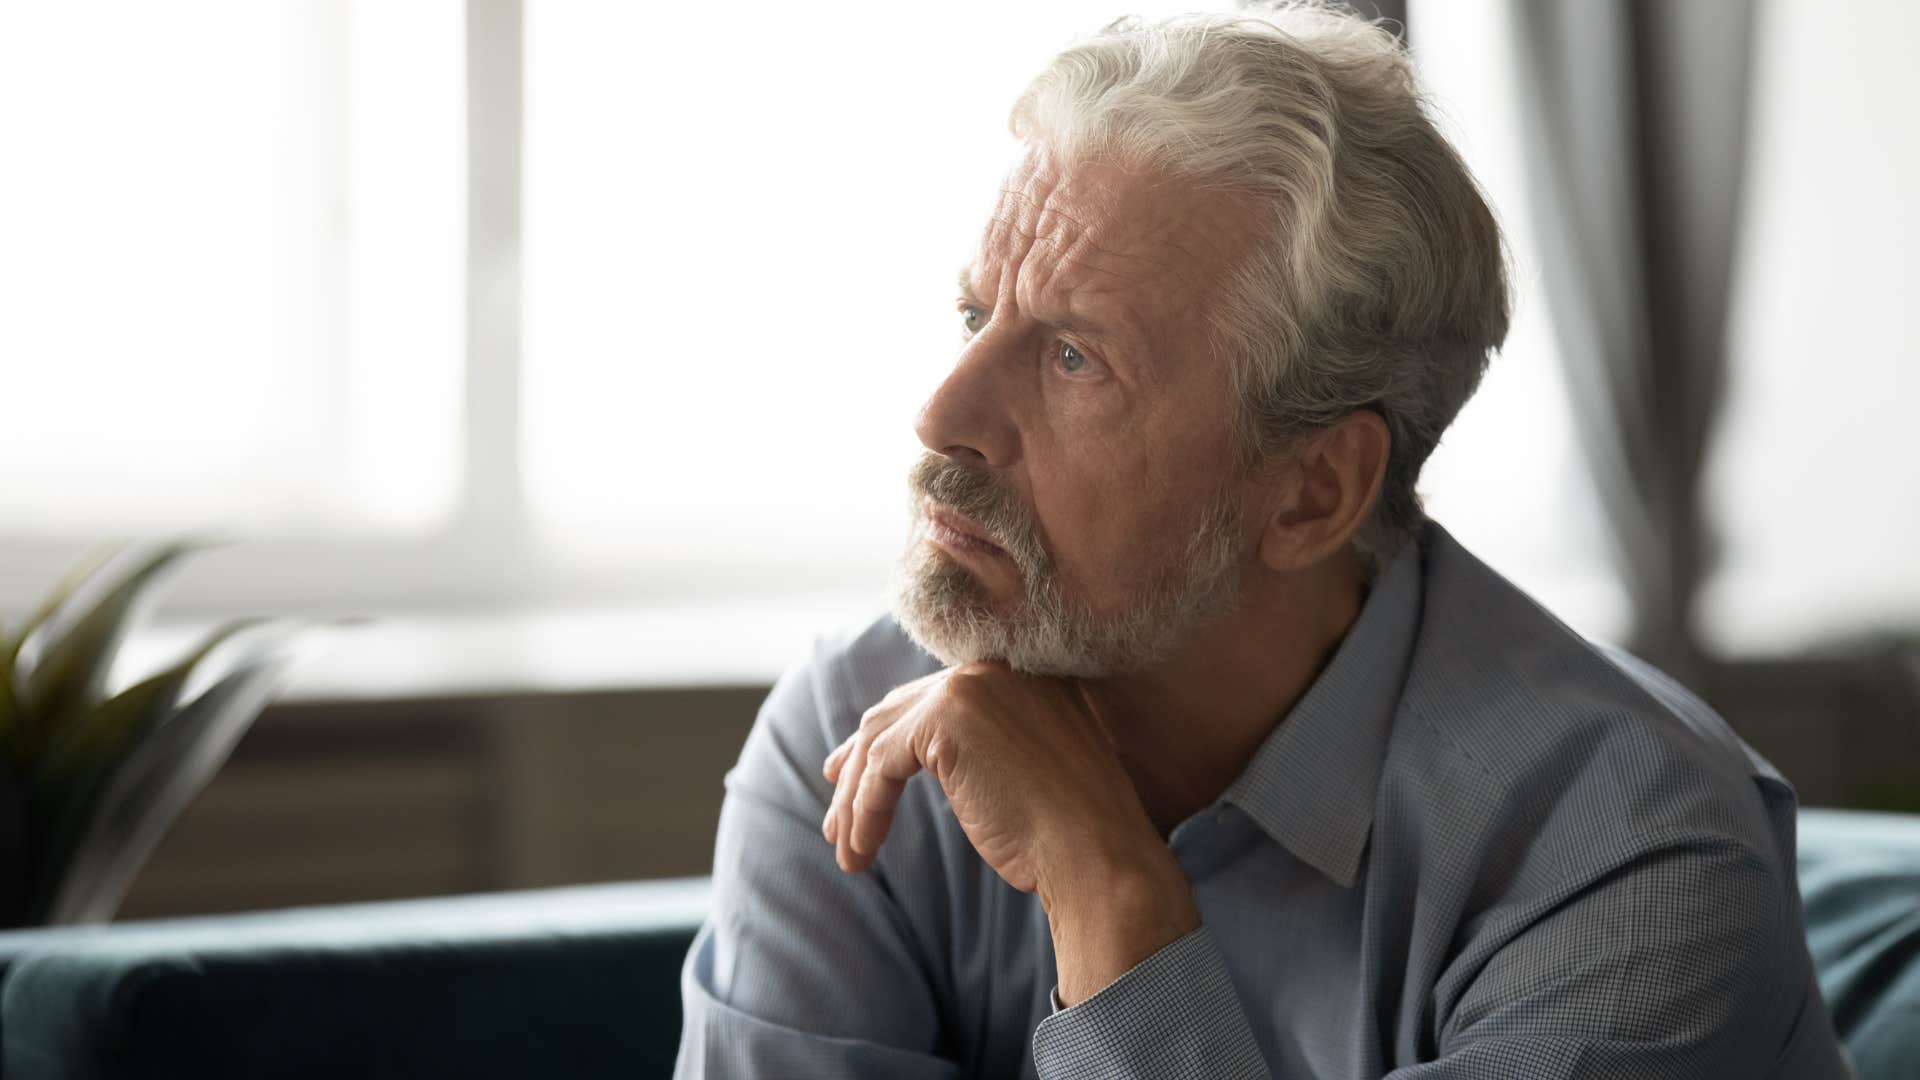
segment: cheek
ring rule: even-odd
[[[1077,394],[1061,388],[1047,397],[1046,407],[1027,430],[1025,449],[1032,504],[1066,587],[1103,608],[1102,598],[1125,599],[1145,575],[1163,570],[1168,553],[1184,543],[1193,526],[1193,514],[1220,481],[1228,459],[1224,422],[1178,391],[1145,402],[1114,393]]]
[[[1146,451],[1144,439],[1097,442],[1044,471],[1036,470],[1033,476],[1034,505],[1064,584],[1097,604],[1105,596],[1125,597],[1133,581],[1162,556],[1160,535],[1172,528],[1172,507],[1179,502],[1164,472],[1164,462]]]

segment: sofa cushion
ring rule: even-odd
[[[1798,851],[1800,881],[1809,945],[1831,1016],[1862,1080],[1920,1079],[1920,816],[1806,809],[1800,813]]]
[[[705,882],[651,882],[379,904],[351,905],[37,935],[37,943],[17,950],[0,992],[5,1038],[0,1050],[6,1080],[115,1077],[649,1076],[670,1073],[680,1022],[678,971],[708,900]]]
[[[0,1072],[6,1080],[110,1077],[667,1075],[680,1031],[678,969],[710,898],[705,881],[646,882],[0,935],[0,965],[12,964],[0,989]],[[1863,1080],[1920,1079],[1920,816],[1805,809],[1799,823],[1799,869],[1809,943],[1825,1000]]]

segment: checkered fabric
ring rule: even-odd
[[[1167,843],[1187,874],[1204,923],[1073,1008],[1056,1009],[1052,943],[1038,899],[1009,888],[974,853],[930,778],[914,778],[874,869],[843,875],[817,828],[831,795],[820,762],[887,690],[936,668],[888,619],[819,651],[775,686],[728,781],[714,864],[716,908],[685,963],[680,1077],[1094,1077],[1545,1078],[1844,1077],[1847,1071],[1811,975],[1793,873],[1793,792],[1707,709],[1655,670],[1584,642],[1430,523],[1383,574],[1333,660],[1219,800],[1178,826]]]

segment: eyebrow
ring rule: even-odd
[[[1056,330],[1082,334],[1110,341],[1122,333],[1118,327],[1104,323],[1079,321],[1065,315],[1049,318],[1040,318],[1036,313],[1035,320]],[[988,302],[979,297],[972,283],[975,264],[967,263],[960,268],[957,275],[957,287],[961,298],[971,303],[986,306]]]

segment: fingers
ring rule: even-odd
[[[840,772],[851,753],[855,737],[851,736],[831,752],[823,766],[822,773],[828,781],[837,783]]]
[[[890,827],[894,811],[908,777],[918,769],[907,740],[889,737],[901,720],[919,705],[928,687],[943,673],[937,673],[897,688],[863,715],[859,729],[830,753],[822,767],[823,777],[837,785],[822,823],[822,836],[836,847],[836,863],[847,872],[860,872],[870,865]],[[875,772],[872,755],[876,746],[901,748],[884,750],[885,767]]]
[[[912,753],[908,740],[902,737],[901,724],[874,741],[869,748],[851,806],[852,823],[849,844],[854,854],[870,862],[889,831],[907,779],[920,770],[920,764]]]
[[[823,764],[822,774],[828,781],[838,783],[840,773],[851,754],[854,743],[861,731],[883,727],[918,702],[930,685],[945,677],[949,672],[943,669],[895,688],[863,715],[860,728],[831,752]]]
[[[823,837],[836,846],[836,860],[843,870],[854,870],[851,847],[851,803],[864,769],[866,751],[872,740],[896,720],[899,710],[895,695],[890,695],[863,715],[858,729],[830,755],[822,771],[837,786],[822,824]]]
[[[851,848],[851,806],[856,788],[865,769],[867,749],[872,737],[863,734],[857,737],[842,773],[828,813],[829,838],[836,846],[836,860],[842,871],[855,872],[865,867],[857,864]]]

